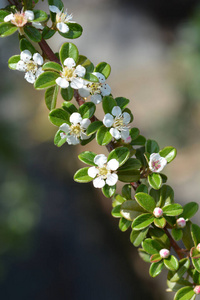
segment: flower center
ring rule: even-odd
[[[123,117],[121,116],[117,117],[116,116],[114,122],[113,127],[118,128],[119,128],[123,127],[124,123],[123,125]]]
[[[154,170],[158,170],[161,166],[160,162],[158,159],[157,161],[154,161],[152,162],[152,166]]]
[[[105,165],[102,167],[97,168],[99,169],[99,176],[100,176],[104,179],[106,179],[108,174],[110,173],[110,170],[108,170],[106,165]]]
[[[81,128],[80,124],[75,124],[77,125],[71,125],[70,129],[71,127],[71,131],[70,134],[77,135],[75,136],[80,137],[81,131],[82,131]]]
[[[28,22],[27,18],[26,18],[24,13],[23,12],[19,13],[21,12],[16,12],[18,13],[15,13],[12,20],[11,19],[11,23],[18,27],[22,27]]]
[[[101,84],[99,83],[89,83],[88,85],[87,83],[87,86],[90,90],[90,94],[92,95],[101,93],[100,92],[100,88]]]
[[[76,69],[72,68],[64,67],[62,74],[61,72],[61,77],[65,78],[67,81],[72,81],[74,77],[75,78],[76,77],[75,70]]]
[[[56,17],[56,21],[57,23],[64,22],[65,22],[65,20],[67,16],[68,15],[62,12],[58,13],[57,13]]]
[[[37,69],[38,69],[37,64],[33,61],[30,60],[30,61],[26,63],[26,67],[27,71],[31,71],[32,73],[36,73]]]

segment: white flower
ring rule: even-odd
[[[152,153],[150,156],[149,164],[149,168],[152,172],[156,172],[157,173],[161,172],[166,165],[167,164],[167,160],[163,157],[160,156],[159,153]]]
[[[71,125],[69,125],[65,123],[61,125],[59,129],[63,131],[63,132],[60,133],[61,138],[66,138],[67,143],[71,145],[75,145],[80,143],[80,139],[83,140],[90,138],[90,136],[87,136],[85,132],[86,132],[87,127],[89,126],[91,122],[90,120],[86,118],[82,119],[81,115],[79,113],[75,112],[70,117],[70,121]]]
[[[119,163],[116,159],[112,159],[107,162],[107,157],[103,154],[99,154],[101,155],[96,155],[94,159],[94,162],[97,166],[90,167],[88,170],[88,175],[93,178],[94,178],[93,183],[94,187],[99,188],[103,188],[105,185],[106,184],[110,186],[112,186],[116,184],[118,180],[118,176],[115,172],[118,168],[119,167]]]
[[[60,87],[65,89],[66,88],[70,85],[72,88],[77,89],[81,88],[83,85],[83,79],[79,77],[83,77],[85,75],[86,71],[84,67],[80,65],[77,66],[73,58],[67,58],[66,60],[65,58],[63,70],[60,74],[61,76],[56,79],[56,82]]]
[[[10,22],[16,26],[18,27],[22,27],[28,22],[34,20],[34,15],[33,11],[29,10],[24,11],[22,10],[21,12],[17,12],[14,14],[12,13],[8,15],[4,18],[4,22]]]
[[[170,251],[169,250],[164,248],[165,249],[161,249],[159,252],[159,253],[162,259],[163,258],[164,259],[169,257],[170,253]]]
[[[79,91],[78,91],[82,98],[83,97],[87,97],[91,95],[91,101],[96,104],[98,104],[102,101],[102,97],[110,95],[111,91],[111,89],[109,85],[105,83],[105,76],[98,72],[93,72],[92,74],[96,76],[99,80],[99,82],[91,82],[85,81],[84,84],[83,88],[79,89]]]
[[[38,66],[41,66],[43,63],[43,57],[38,53],[34,53],[33,56],[29,50],[26,50],[22,51],[20,56],[21,60],[17,63],[16,70],[22,71],[25,72],[25,79],[30,83],[34,83],[37,78],[43,71],[41,67]]]
[[[58,30],[62,33],[67,33],[69,30],[69,28],[67,24],[65,23],[73,23],[75,22],[71,21],[72,17],[72,14],[68,14],[67,11],[67,9],[65,13],[64,13],[62,8],[61,12],[58,7],[54,5],[50,5],[49,8],[50,11],[54,13],[56,13],[56,26]]]
[[[111,127],[110,130],[111,135],[117,140],[121,138],[124,140],[126,140],[129,136],[129,129],[127,125],[130,123],[131,117],[129,113],[125,112],[122,113],[121,108],[118,106],[114,106],[111,113],[113,114],[108,113],[104,116],[103,123],[107,128]]]

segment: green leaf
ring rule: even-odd
[[[12,24],[8,23],[1,23],[0,26],[0,37],[5,37],[11,35],[18,30],[18,28]]]
[[[88,135],[95,133],[103,124],[102,121],[96,121],[92,122],[87,128],[86,133]]]
[[[149,213],[145,213],[145,214],[140,215],[136,218],[134,220],[132,224],[132,228],[135,230],[141,230],[147,227],[154,221],[154,217],[153,215]]]
[[[24,29],[24,31],[28,38],[34,42],[38,43],[39,42],[41,41],[42,37],[42,36],[38,29],[37,29],[32,26],[25,26]]]
[[[188,280],[182,279],[180,279],[180,280],[176,282],[172,282],[168,280],[167,279],[167,284],[169,288],[168,290],[167,288],[167,291],[171,291],[178,292],[176,291],[180,290],[180,288],[187,286],[191,286],[191,284]]]
[[[152,263],[155,263],[161,261],[162,259],[159,253],[155,253],[157,254],[153,254],[150,259],[151,264]]]
[[[79,113],[81,114],[82,118],[86,118],[90,119],[94,114],[96,109],[96,105],[94,103],[90,102],[85,102],[87,103],[82,104],[79,109]]]
[[[75,62],[77,62],[79,55],[79,53],[77,47],[72,43],[64,43],[61,47],[59,53],[60,59],[63,66],[65,59],[69,57],[74,59]]]
[[[172,271],[176,271],[178,269],[179,265],[179,263],[175,256],[171,255],[169,257],[164,259],[164,263],[167,269],[171,270]]]
[[[186,220],[187,220],[194,216],[198,210],[199,206],[196,202],[191,202],[187,203],[186,205],[184,205],[183,209],[183,213],[179,216],[182,217]]]
[[[118,178],[119,180],[123,182],[129,182],[127,183],[133,182],[137,182],[140,178],[140,171],[138,170],[119,170],[118,172],[117,170]]]
[[[167,185],[163,185],[160,190],[160,200],[158,205],[161,207],[165,205],[171,204],[174,203],[174,193],[173,189],[169,186]]]
[[[148,194],[148,187],[144,184],[140,184],[136,190],[136,193],[142,192]]]
[[[81,65],[85,68],[87,73],[90,72],[88,73],[92,73],[94,70],[94,66],[92,62],[85,56],[81,55],[80,54],[77,62],[77,65]]]
[[[138,160],[134,158],[130,158],[117,170],[121,171],[125,171],[140,170],[141,166],[141,162]]]
[[[156,190],[160,189],[160,188],[162,184],[162,179],[160,175],[161,174],[156,173],[153,173],[149,175],[148,178],[148,182],[150,186]]]
[[[140,132],[138,128],[134,127],[130,129],[130,133],[129,131],[132,141],[136,139],[139,135]]]
[[[122,217],[120,220],[119,225],[119,229],[123,232],[125,232],[130,226],[132,222],[133,221],[126,220],[126,219]]]
[[[82,26],[76,23],[72,23],[68,22],[67,25],[69,27],[69,31],[67,33],[63,33],[60,31],[58,31],[59,34],[65,38],[71,39],[75,39],[81,36],[83,31],[83,30]]]
[[[193,245],[193,241],[191,233],[191,223],[189,220],[186,224],[186,226],[181,230],[183,231],[183,235],[182,240],[186,248],[186,249],[190,249],[192,248],[194,244]]]
[[[16,55],[11,57],[10,58],[8,61],[8,67],[13,70],[16,70],[17,64],[20,60],[20,55]]]
[[[72,99],[74,95],[74,89],[70,87],[72,86],[68,86],[68,87],[64,89],[62,87],[61,90],[61,94],[62,98],[66,101],[68,101],[72,100]]]
[[[193,280],[193,281],[196,285],[200,285],[200,273],[195,269],[194,268],[192,276]]]
[[[163,214],[167,215],[168,216],[177,216],[181,214],[183,210],[182,206],[180,204],[174,203],[176,204],[171,204],[164,207],[163,208]]]
[[[81,153],[78,155],[79,160],[87,164],[92,166],[96,166],[95,162],[94,164],[94,159],[97,154],[93,152],[90,151],[86,151]]]
[[[124,202],[123,202],[121,206],[121,215],[126,219],[132,221],[138,216],[145,212],[144,211],[138,204],[135,200],[128,200]]]
[[[127,184],[123,186],[122,191],[122,196],[128,200],[132,200],[131,194],[132,188],[133,187],[129,184]]]
[[[135,193],[135,198],[137,202],[138,202],[141,207],[142,207],[147,211],[153,213],[154,209],[156,206],[155,200],[149,195],[145,193],[141,192],[140,192],[136,194]]]
[[[172,281],[170,282],[175,282],[181,279],[182,277],[186,272],[189,268],[190,266],[190,262],[189,258],[185,258],[179,261],[179,267],[177,271],[169,271],[168,276],[168,280]]]
[[[37,52],[33,45],[26,39],[24,38],[23,37],[20,41],[20,49],[21,51],[28,50],[30,51],[32,55]]]
[[[166,219],[163,217],[159,217],[161,218],[155,218],[154,221],[155,226],[159,227],[160,228],[164,228],[166,224]]]
[[[150,254],[146,253],[143,249],[139,248],[138,251],[141,258],[146,262],[150,263]]]
[[[51,38],[56,32],[57,31],[50,28],[47,26],[45,26],[43,30],[42,35],[43,39],[45,39],[46,40]]]
[[[117,106],[117,103],[115,99],[114,99],[110,96],[107,96],[103,97],[103,99],[102,103],[103,109],[105,113],[105,114],[110,113],[111,113],[112,110],[114,106]]]
[[[109,131],[109,129],[104,126],[103,126],[99,128],[96,135],[96,139],[98,144],[104,146],[111,142],[112,138],[112,136]]]
[[[63,102],[62,107],[63,109],[67,111],[70,115],[75,112],[78,112],[78,110],[75,106],[75,105],[69,102]]]
[[[179,290],[178,291],[175,295],[174,300],[191,300],[191,299],[195,294],[193,290],[193,287],[192,287],[186,286],[188,287],[184,287]]]
[[[42,22],[47,20],[48,19],[48,15],[46,14],[47,13],[41,10],[33,10],[34,14],[34,22]]]
[[[84,146],[91,142],[95,137],[95,135],[92,135],[88,138],[80,141],[81,145]]]
[[[110,65],[105,62],[102,62],[98,64],[95,68],[94,72],[98,72],[104,75],[106,79],[107,79],[110,74],[111,70],[111,69]]]
[[[46,71],[54,71],[60,73],[62,70],[62,66],[55,62],[48,61],[50,62],[46,62],[42,67],[43,70]]]
[[[52,86],[56,85],[56,81],[55,81],[60,75],[58,73],[54,72],[47,71],[43,73],[42,73],[36,80],[34,84],[35,89],[45,89]]]
[[[89,182],[93,180],[93,178],[92,178],[88,175],[88,171],[89,167],[85,167],[85,168],[80,169],[75,173],[74,178],[74,179],[76,182],[85,183]]]
[[[111,212],[112,216],[116,218],[121,218],[122,216],[120,212],[121,206],[122,205],[118,205],[114,207]]]
[[[115,100],[117,104],[117,107],[118,105],[121,109],[121,110],[125,109],[125,108],[129,103],[131,101],[123,97],[118,97],[116,98],[115,99]]]
[[[146,152],[148,152],[150,154],[159,152],[159,146],[155,140],[152,140],[148,139],[145,144]]]
[[[177,228],[173,228],[171,232],[173,238],[177,241],[181,240],[183,235],[183,233],[181,229]]]
[[[164,267],[164,265],[163,261],[159,261],[161,262],[152,263],[149,270],[149,273],[151,277],[155,277],[159,275]]]
[[[130,240],[132,244],[136,247],[138,247],[146,237],[149,228],[148,227],[146,228],[142,229],[144,230],[138,231],[132,230],[130,237]]]
[[[0,13],[0,23],[4,22],[4,18],[8,15],[10,14],[10,12],[5,10],[2,10],[1,8]]]
[[[192,258],[192,262],[196,270],[200,273],[200,258]]]
[[[59,88],[57,85],[52,87],[51,87],[46,90],[45,93],[45,102],[48,109],[51,110],[55,108],[56,106],[57,99]]]
[[[49,119],[53,125],[59,126],[63,124],[64,123],[70,124],[69,119],[70,116],[69,113],[60,108],[52,110],[49,114]]]
[[[63,131],[59,130],[58,130],[54,138],[54,144],[58,147],[60,147],[66,142],[66,138],[61,138],[60,133]]]
[[[162,245],[156,240],[150,239],[152,238],[147,238],[147,240],[146,238],[142,244],[143,249],[149,254],[151,255],[156,254],[158,254],[161,249],[162,249]]]
[[[170,147],[166,147],[159,151],[160,156],[164,157],[167,161],[169,163],[176,157],[177,151],[174,147],[168,146]]]
[[[146,141],[146,138],[144,136],[140,135],[138,137],[133,140],[132,140],[130,144],[136,146],[144,146]]]
[[[198,225],[194,224],[191,225],[191,230],[192,238],[194,242],[195,247],[197,247],[197,246],[200,242],[200,227]]]
[[[127,200],[119,194],[115,194],[114,198],[112,202],[112,206],[114,207],[119,205],[121,208],[121,204],[125,201]]]
[[[86,73],[84,77],[81,77],[84,79],[88,81],[95,82],[99,82],[98,78],[96,78],[98,77],[91,73]]]
[[[127,160],[129,156],[129,152],[128,148],[124,147],[119,147],[117,148],[113,150],[112,150],[108,156],[108,161],[112,159],[116,159],[119,163],[119,166],[123,165]]]
[[[197,249],[196,247],[192,247],[190,250],[190,257],[192,258],[199,259],[200,257],[200,253]]]
[[[64,6],[61,0],[48,0],[48,4],[54,6],[56,6],[60,11],[65,8],[64,7]],[[50,15],[52,22],[55,22],[56,20],[56,13],[52,13],[50,10]]]
[[[102,189],[102,191],[105,197],[109,198],[113,196],[115,194],[116,190],[116,185],[112,186],[110,186],[106,184]]]
[[[161,248],[169,248],[170,246],[170,242],[168,237],[162,229],[154,227],[149,229],[149,233],[152,239],[156,240],[164,246]]]

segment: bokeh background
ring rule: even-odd
[[[99,191],[94,190],[92,184],[80,184],[73,182],[72,177],[76,170],[82,166],[76,156],[87,147],[73,147],[66,144],[58,149],[52,144],[56,129],[48,120],[48,111],[44,102],[44,92],[35,91],[33,87],[23,79],[23,73],[9,70],[6,63],[12,55],[19,54],[17,34],[0,40],[0,231],[0,293],[2,299],[39,300],[102,300],[141,299],[164,300],[173,299],[173,294],[165,294],[166,282],[166,273],[153,280],[148,274],[148,265],[139,258],[137,251],[128,240],[130,232],[122,233],[118,228],[118,220],[111,218],[111,200],[104,198]],[[199,148],[200,142],[200,0],[170,0],[165,2],[156,0],[67,0],[64,5],[74,16],[74,20],[83,26],[83,34],[79,39],[72,41],[78,46],[80,54],[87,55],[94,64],[105,61],[111,65],[112,73],[108,80],[114,96],[123,96],[131,100],[130,107],[135,117],[133,126],[140,128],[142,134],[149,138],[157,140],[161,147],[172,145],[178,149],[178,157],[165,170],[174,189],[176,201],[183,204],[189,201],[199,202],[200,162]],[[48,42],[56,52],[64,41],[58,36]],[[90,149],[98,153],[106,153],[105,149],[92,143]],[[47,9],[46,0],[36,7]],[[6,1],[0,0],[0,8],[4,7]],[[193,220],[200,225],[198,216]],[[102,113],[100,109],[97,113],[101,118]]]

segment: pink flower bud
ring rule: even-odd
[[[161,217],[163,214],[163,210],[161,208],[157,207],[156,207],[153,212],[154,216],[157,218]]]
[[[162,259],[163,258],[168,258],[170,254],[170,251],[167,249],[161,249],[159,253]]]
[[[196,285],[198,286],[195,286],[194,291],[196,294],[200,294],[200,285]]]
[[[196,248],[199,253],[200,251],[200,243],[199,243]]]
[[[177,219],[176,223],[178,228],[184,228],[186,224],[186,220],[185,219],[181,217],[182,218]]]

